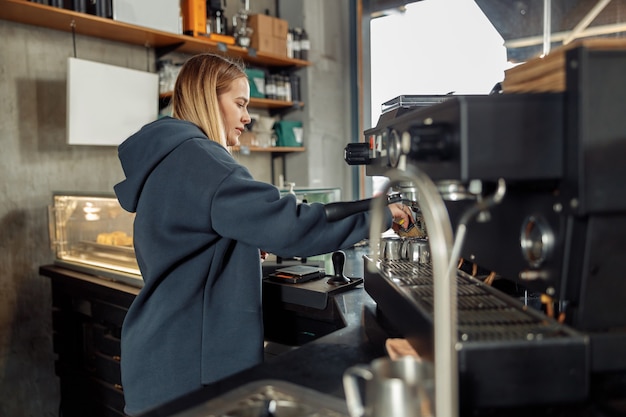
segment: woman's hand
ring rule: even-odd
[[[389,204],[388,208],[390,209],[393,219],[393,229],[397,231],[399,227],[400,228],[407,229],[411,224],[415,222],[411,209],[407,206],[401,203]]]

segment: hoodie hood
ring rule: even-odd
[[[114,186],[115,193],[122,207],[129,212],[135,212],[140,194],[147,179],[158,164],[171,152],[181,144],[189,139],[198,138],[208,139],[201,129],[193,123],[176,119],[170,117],[166,117],[146,125],[140,130],[122,143],[118,149],[118,154],[126,179]]]

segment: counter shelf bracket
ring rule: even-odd
[[[184,44],[184,42],[179,42],[177,43],[176,43],[164,46],[156,47],[154,48],[156,57],[158,59],[169,53],[174,51]]]

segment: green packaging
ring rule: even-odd
[[[292,121],[282,120],[276,122],[273,127],[277,138],[276,146],[289,147],[299,147],[303,146],[303,125],[301,121]]]
[[[246,72],[250,86],[250,97],[257,98],[265,98],[265,73],[263,70],[251,68],[246,68],[245,72]]]

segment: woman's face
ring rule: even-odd
[[[251,120],[247,108],[249,101],[249,84],[247,78],[242,77],[233,81],[229,90],[218,96],[219,105],[222,115],[225,131],[226,142],[228,146],[235,146],[239,144],[238,140],[245,127]]]

